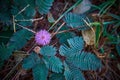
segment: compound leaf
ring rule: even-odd
[[[66,44],[67,43],[67,39],[69,39],[75,37],[75,33],[68,31],[70,32],[64,32],[56,35],[59,40],[60,44]],[[70,29],[66,26],[63,26],[60,30],[61,31]]]
[[[61,73],[57,74],[59,73],[53,73],[50,75],[50,79],[48,80],[65,80],[65,78],[63,74]]]
[[[46,64],[38,64],[33,68],[32,68],[34,80],[47,80],[48,70],[45,65]]]
[[[61,55],[69,55],[74,54],[78,52],[84,48],[84,43],[82,37],[73,37],[75,38],[71,38],[67,40],[67,41],[69,45],[69,46],[66,45],[62,46],[64,45],[60,46],[60,50],[59,50]]]
[[[65,64],[65,69],[64,73],[65,77],[66,80],[85,80],[85,79],[81,71],[80,70],[80,69],[73,67],[69,66],[69,68],[67,64]]]
[[[20,30],[15,33],[14,33],[9,42],[9,47],[10,45],[13,49],[17,50],[20,49],[27,43],[28,39],[30,39],[33,34],[33,33],[23,29]]]
[[[78,26],[80,30],[83,30],[89,28],[87,27],[86,26],[86,25],[83,20],[85,17],[85,15],[81,14],[69,13],[67,15],[66,13],[64,20],[67,24],[69,26],[73,28],[78,28]]]
[[[87,52],[81,51],[83,52],[81,52],[77,54],[75,54],[71,56],[67,57],[66,62],[72,65],[81,69],[82,70],[96,70],[101,68],[102,64],[100,60],[100,59],[97,58],[94,54]]]
[[[56,48],[52,46],[46,45],[48,46],[43,46],[40,51],[40,55],[41,54],[45,56],[54,56],[56,53]]]
[[[53,0],[36,0],[36,5],[38,6],[38,10],[40,14],[47,14],[49,11],[51,7],[53,2],[55,1]]]
[[[27,57],[23,60],[22,68],[23,67],[25,69],[30,69],[37,65],[38,63],[39,65],[41,61],[39,57],[36,53],[32,53]]]
[[[1,46],[0,44],[0,60],[2,60],[3,61],[8,59],[12,53],[12,49],[11,48],[6,46],[7,45],[2,44]]]
[[[44,55],[44,61],[48,69],[49,69],[54,72],[58,73],[62,72],[63,67],[62,63],[59,58],[58,58],[55,56],[49,57],[45,57]]]

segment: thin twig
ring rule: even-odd
[[[21,62],[23,60],[20,60],[12,69],[3,79],[4,80],[5,80],[11,75],[9,74],[13,74],[12,73],[17,67]]]
[[[57,32],[56,34],[58,34],[71,31],[79,29],[80,27],[76,27],[78,28],[74,28],[70,29]],[[84,25],[82,26],[81,27],[82,27],[86,26]]]
[[[23,28],[24,29],[25,29],[35,34],[36,32],[32,30],[21,25],[16,23],[16,25],[17,25]]]
[[[66,9],[69,3],[67,2],[63,9],[61,13],[63,13]]]
[[[15,21],[15,16],[13,14],[13,26],[14,32],[16,32]]]
[[[18,79],[21,74],[23,69],[20,69],[15,75],[12,79],[13,80],[18,80],[17,77]]]
[[[6,69],[0,71],[0,75],[1,74],[8,71],[12,69],[12,67],[10,67]]]
[[[30,52],[37,44],[33,41],[32,44],[34,45],[25,53],[29,54]]]
[[[120,80],[120,75],[117,74],[111,67],[107,66],[109,70],[111,70],[115,75],[119,77]]]
[[[65,22],[63,22],[56,31],[52,36],[52,37],[56,34],[57,34],[60,29],[65,25]]]
[[[15,17],[20,14],[24,11],[26,10],[26,7],[27,9],[30,5],[29,4],[26,6],[13,17]]]
[[[25,20],[27,19],[19,20],[15,20],[15,22],[20,21],[30,21],[32,22],[36,21],[44,19],[43,18],[42,16],[41,18],[31,19]]]
[[[101,18],[106,11],[107,13],[107,10],[115,3],[111,3],[103,12],[103,13],[97,15],[100,15]]]
[[[86,24],[89,28],[90,26],[90,28],[93,32],[95,35],[95,31],[88,22],[84,19],[83,20]]]

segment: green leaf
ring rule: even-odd
[[[14,3],[15,5],[20,7],[21,9],[25,7],[26,5],[27,7],[27,5],[26,1],[28,0],[24,1],[16,0],[14,0]],[[31,1],[32,1],[33,0],[31,0]]]
[[[99,41],[101,34],[101,27],[100,26],[96,26],[96,30],[95,35],[96,39],[95,37],[96,41],[95,39],[96,43],[96,47],[98,47]]]
[[[67,63],[79,68],[82,70],[96,70],[101,68],[102,66],[101,60],[97,58],[94,54],[87,52],[81,51],[83,52],[81,52],[77,54],[75,54],[71,56],[67,57],[66,61]]]
[[[32,68],[38,64],[39,64],[41,63],[41,59],[40,58],[36,53],[32,53],[27,57],[23,60],[23,62],[22,67],[27,70],[27,69],[31,69]]]
[[[80,70],[80,69],[73,67],[67,67],[69,66],[65,64],[65,73],[64,71],[65,79],[68,80],[85,80],[85,79],[81,71]]]
[[[96,38],[95,43],[96,47],[98,47],[98,43],[100,38],[102,29],[101,28],[102,25],[98,22],[94,22],[89,25],[94,26],[96,27],[95,36],[95,40]]]
[[[61,55],[69,55],[67,56],[77,53],[83,49],[84,45],[84,43],[82,37],[73,37],[75,38],[71,38],[66,41],[68,42],[69,46],[63,45],[65,46],[61,45],[63,46],[60,46],[60,50],[59,51]]]
[[[49,80],[65,80],[65,78],[63,74],[59,73],[60,74],[56,73],[52,73],[50,76]]]
[[[103,28],[104,32],[103,30],[103,36],[107,37],[105,36],[107,36],[108,40],[106,43],[114,44],[118,44],[118,39],[115,35],[110,33],[111,32],[107,32],[109,31],[107,30],[109,26],[107,25],[105,25],[103,26],[104,30]]]
[[[51,7],[53,2],[55,1],[53,0],[36,0],[36,5],[38,6],[38,10],[40,14],[47,14],[49,11]]]
[[[27,2],[25,3],[30,6],[27,8],[26,9],[24,12],[25,15],[31,18],[33,18],[34,17],[36,12],[35,9],[35,0],[26,0],[22,2]]]
[[[49,69],[54,72],[59,73],[61,73],[63,68],[63,66],[61,60],[55,56],[49,57],[44,56],[44,61],[48,69]]]
[[[40,51],[40,55],[41,54],[45,56],[54,56],[56,53],[56,48],[52,46],[46,45],[48,46],[43,46]]]
[[[57,35],[57,36],[59,40],[60,44],[64,44],[67,43],[67,39],[69,39],[75,37],[75,33],[71,32],[64,32],[66,33],[61,33]]]
[[[6,46],[7,45],[2,44],[1,46],[0,44],[0,59],[3,61],[8,59],[12,53],[12,49],[11,48]]]
[[[99,59],[93,54],[82,51],[84,46],[84,43],[82,38],[80,37],[75,37],[67,40],[69,41],[68,42],[69,46],[64,45],[60,46],[60,50],[59,50],[61,55],[64,55],[66,58],[65,62],[66,60],[67,64],[71,64],[71,65],[81,69],[82,70],[95,70],[101,68],[102,64],[100,60],[101,59]]]
[[[45,65],[46,64],[39,64],[37,65],[33,68],[32,68],[34,80],[47,80],[48,70]]]
[[[29,7],[25,10],[24,14],[29,17],[30,20],[34,15],[35,17],[36,10],[35,12],[35,8],[30,6],[31,7]],[[26,17],[25,16],[25,18],[26,18]]]
[[[83,20],[85,17],[86,19],[85,15],[81,14],[69,13],[67,15],[66,13],[64,20],[67,24],[69,26],[73,28],[78,28],[78,26],[80,30],[84,30],[88,28],[87,26],[86,28],[86,25]]]
[[[60,44],[66,44],[67,43],[67,39],[69,39],[75,37],[75,33],[68,31],[70,32],[64,32],[56,35],[59,40]],[[63,26],[60,30],[61,31],[70,29],[66,26]]]
[[[14,33],[9,42],[9,47],[10,45],[13,49],[17,50],[22,48],[27,42],[31,37],[33,34],[33,33],[23,29],[20,30],[15,33]]]
[[[78,50],[82,50],[84,46],[84,43],[82,37],[75,37],[67,40],[70,47],[71,48],[79,49],[78,48],[80,49]]]

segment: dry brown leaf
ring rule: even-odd
[[[13,54],[14,57],[16,62],[20,62],[19,61],[23,60],[23,58],[24,58],[28,55],[23,51],[15,51]]]
[[[96,31],[96,27],[92,27],[92,29],[84,30],[82,31],[82,35],[85,42],[87,45],[94,45],[95,42],[95,31]],[[92,30],[93,29],[93,30]]]

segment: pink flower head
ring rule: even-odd
[[[40,30],[40,31],[36,33],[35,38],[36,43],[40,45],[45,45],[49,44],[51,39],[51,35],[48,31],[44,30]]]

